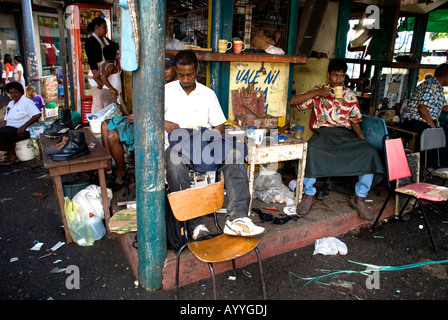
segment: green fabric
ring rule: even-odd
[[[448,33],[448,9],[439,9],[429,13],[427,27],[427,32],[444,33]],[[414,31],[415,17],[410,17],[399,25],[397,30],[398,32],[409,31]]]
[[[134,149],[134,123],[129,122],[127,116],[114,116],[110,121],[108,125],[108,129],[111,130],[116,130],[120,138],[120,141],[125,143],[125,144],[129,146],[129,151],[133,151]]]
[[[305,177],[312,177],[319,178],[324,177],[353,176],[374,173],[373,187],[379,183],[385,176],[385,170],[381,159],[378,153],[370,143],[361,139],[351,130],[344,128],[336,128],[322,127],[315,130],[315,133],[308,142],[307,160],[306,164]]]
[[[448,9],[439,9],[441,10],[437,10],[430,12],[428,20],[427,28],[427,32],[429,32],[448,33]]]

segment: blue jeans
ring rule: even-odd
[[[359,197],[366,197],[370,188],[371,187],[374,176],[374,174],[366,174],[358,176],[358,181],[355,185],[355,194]],[[314,187],[315,181],[316,183],[316,178],[304,178],[304,193],[308,195],[314,195],[316,192],[316,188]]]
[[[220,167],[219,170],[223,172],[224,176],[224,181],[227,194],[227,211],[226,220],[232,220],[248,216],[250,203],[250,197],[248,177],[243,165],[241,164],[232,163]],[[182,163],[182,160],[177,151],[175,152],[171,152],[171,146],[164,152],[164,159],[166,171],[166,179],[171,191],[173,192],[183,190],[190,188],[190,181],[189,168],[186,164]],[[190,229],[193,230],[197,226],[204,223],[203,218],[202,217],[190,220]]]

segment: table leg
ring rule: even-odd
[[[109,202],[107,193],[107,189],[105,175],[105,170],[103,169],[98,169],[98,174],[101,191],[103,210],[104,210],[104,214],[106,229],[108,233],[110,232],[109,227],[110,213]]]
[[[249,167],[249,185],[250,199],[249,214],[250,212],[252,207],[252,203],[254,187],[254,178],[255,164],[250,164]]]
[[[296,200],[296,205],[301,202],[302,197],[305,172],[307,153],[307,143],[304,143],[303,148],[302,158],[298,160],[298,173],[297,180],[296,193],[296,197],[295,202]]]
[[[70,243],[73,242],[67,222],[65,211],[65,201],[63,192],[62,181],[61,176],[56,176],[52,178],[54,187],[59,204],[63,223],[64,227],[64,230],[66,238],[66,243]]]

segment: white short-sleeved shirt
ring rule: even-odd
[[[32,100],[28,98],[23,94],[19,101],[16,104],[12,99],[7,106],[6,113],[4,118],[7,122],[7,126],[18,128],[22,126],[27,122],[34,116],[41,113]]]
[[[165,120],[176,123],[178,124],[180,128],[198,127],[205,127],[210,129],[226,122],[226,120],[215,92],[211,89],[197,82],[195,90],[188,95],[186,93],[182,88],[178,80],[169,83],[165,85]],[[167,134],[165,131],[165,142],[167,142]]]

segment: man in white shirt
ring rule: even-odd
[[[6,85],[6,91],[10,94],[11,100],[7,106],[6,113],[4,119],[0,124],[0,150],[7,152],[8,156],[7,160],[0,162],[0,165],[10,165],[19,162],[18,158],[15,151],[15,143],[22,140],[28,139],[30,136],[28,129],[28,127],[37,121],[41,117],[41,113],[32,100],[28,98],[24,95],[24,87],[18,82],[11,82]]]
[[[166,178],[171,191],[173,192],[186,189],[190,187],[189,167],[183,162],[177,151],[172,150],[168,143],[168,136],[174,129],[205,127],[223,135],[225,128],[224,124],[226,120],[215,93],[211,89],[195,81],[199,70],[197,59],[195,53],[191,51],[180,51],[176,56],[176,69],[178,80],[165,85],[165,138],[166,146],[165,155]],[[254,236],[264,232],[264,228],[255,225],[248,216],[250,201],[250,195],[247,174],[242,164],[233,163],[220,166],[223,171],[228,200],[226,221],[224,233],[232,235],[247,236]],[[205,226],[202,217],[190,221],[190,227],[193,239],[197,239],[207,236],[210,232]]]

